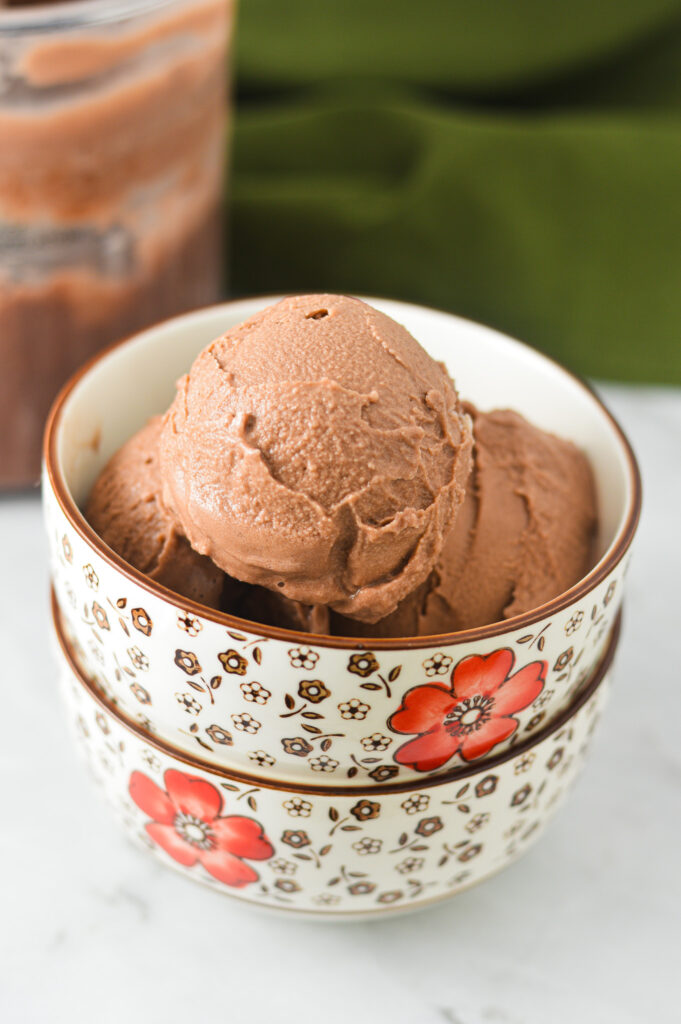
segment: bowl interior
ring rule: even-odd
[[[588,455],[595,472],[600,519],[597,553],[601,560],[614,544],[633,510],[636,491],[636,468],[627,446],[613,420],[583,383],[542,354],[493,330],[452,315],[396,301],[369,299],[370,303],[406,326],[433,357],[445,363],[461,395],[482,409],[513,408],[537,426],[573,441]],[[55,466],[76,504],[83,504],[100,469],[119,446],[152,415],[166,410],[173,397],[176,379],[186,372],[199,351],[212,339],[277,299],[265,296],[208,308],[164,323],[134,337],[97,360],[78,380],[67,396],[53,425]]]

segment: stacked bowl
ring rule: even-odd
[[[446,363],[461,393],[482,408],[512,406],[538,426],[575,442],[589,457],[595,475],[599,509],[598,562],[578,585],[535,611],[492,625],[445,635],[373,640],[321,636],[264,626],[194,604],[163,588],[126,564],[91,530],[80,510],[100,469],[120,445],[173,398],[174,383],[208,341],[275,300],[263,299],[231,303],[172,320],[122,343],[93,360],[66,386],[53,409],[46,433],[44,502],[51,552],[54,621],[63,693],[78,742],[126,833],[165,862],[198,880],[253,903],[301,912],[341,916],[377,914],[440,900],[502,868],[537,838],[580,770],[586,747],[607,696],[627,564],[640,508],[640,482],[632,451],[615,421],[586,386],[548,358],[498,333],[443,313],[395,302],[368,300],[404,325],[432,355]]]

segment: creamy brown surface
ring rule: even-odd
[[[0,37],[0,60],[7,83],[0,93],[0,361],[4,370],[0,378],[0,487],[19,487],[37,479],[44,417],[58,388],[79,365],[103,345],[166,317],[218,300],[222,278],[220,235],[223,155],[225,146],[225,73],[233,13],[232,0],[177,0],[160,8],[100,27]]]
[[[161,423],[160,416],[132,438],[106,466],[95,486],[86,511],[91,524],[109,545],[134,566],[180,594],[242,618],[269,625],[306,632],[356,636],[391,637],[437,634],[483,625],[529,611],[568,589],[591,568],[596,513],[592,474],[586,458],[571,444],[537,429],[513,411],[482,413],[465,403],[474,420],[474,463],[456,526],[448,536],[437,569],[387,617],[372,625],[331,612],[325,605],[307,606],[276,592],[227,577],[207,559],[197,555],[173,527],[157,502],[161,484],[156,455]]]
[[[131,565],[162,585],[193,600],[213,608],[219,608],[225,576],[210,560],[196,553],[178,532],[158,501],[160,483],[157,450],[162,418],[156,417],[122,446],[107,464],[94,485],[85,510],[86,518],[105,543]]]
[[[329,634],[329,609],[324,605],[309,606],[287,598],[282,594],[257,585],[246,584],[226,576],[227,583],[223,591],[221,606],[222,611],[257,623],[304,632]]]
[[[426,583],[406,599],[392,615],[370,627],[339,616],[331,616],[331,633],[385,637],[436,634],[489,624],[536,608],[573,586],[592,567],[596,512],[594,484],[588,460],[573,444],[538,429],[514,412],[503,409],[484,414],[467,405],[474,422],[474,461],[462,510],[447,540],[437,568]]]
[[[162,417],[156,417],[125,443],[103,468],[92,489],[85,510],[85,517],[104,542],[132,566],[179,595],[230,614],[277,627],[317,633],[328,632],[329,614],[324,606],[306,606],[264,588],[243,583],[227,576],[209,559],[196,553],[178,531],[159,501],[161,486],[158,462],[158,445]]]
[[[573,586],[591,568],[597,515],[593,475],[586,457],[571,443],[541,430],[510,409],[482,412],[459,400],[449,378],[399,325],[357,300],[325,294],[287,299],[227,333],[200,353],[166,417],[153,420],[112,458],[96,483],[85,512],[95,530],[127,561],[177,593],[254,622],[307,632],[366,637],[401,637],[447,633],[493,623],[535,609]],[[373,622],[369,614],[394,601],[396,593],[404,594],[390,613]],[[445,495],[448,513],[437,505]],[[194,529],[191,547],[184,534]],[[350,605],[353,617],[338,610]]]
[[[160,448],[163,499],[194,548],[237,579],[265,586],[305,605],[322,604],[371,623],[387,615],[432,572],[461,504],[470,467],[471,424],[443,367],[432,359],[402,326],[355,298],[330,295],[293,296],[258,314],[206,347],[179,383],[177,395],[164,421]]]

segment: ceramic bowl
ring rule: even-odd
[[[406,325],[435,358],[445,360],[462,394],[484,409],[512,405],[539,426],[571,439],[587,452],[595,470],[600,514],[599,559],[592,571],[573,588],[537,610],[497,624],[445,635],[376,641],[318,636],[267,627],[209,610],[174,595],[127,565],[96,536],[79,511],[97,474],[113,452],[152,415],[166,408],[174,395],[174,382],[208,341],[276,299],[272,297],[231,303],[172,320],[118,345],[89,363],[66,387],[53,408],[46,433],[44,499],[54,585],[69,641],[77,647],[83,669],[124,713],[175,746],[227,768],[286,779],[343,786],[413,780],[502,753],[559,716],[592,675],[603,654],[622,597],[625,573],[640,506],[640,483],[634,458],[624,435],[596,396],[579,380],[540,353],[488,329],[450,315],[410,305],[371,299],[373,304]],[[477,657],[482,693],[461,695],[462,661]],[[452,697],[441,714],[443,689]]]
[[[565,713],[535,735],[483,764],[461,767],[440,776],[407,783],[353,787],[298,786],[227,771],[161,742],[119,712],[80,671],[59,625],[58,611],[55,617],[63,696],[75,736],[105,797],[127,835],[166,864],[199,881],[244,900],[273,908],[339,915],[371,915],[430,904],[491,876],[517,858],[538,838],[580,772],[589,741],[607,699],[611,661],[617,644],[617,628],[594,678]]]

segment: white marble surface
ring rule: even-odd
[[[644,515],[632,567],[614,694],[581,781],[546,837],[519,863],[487,883],[427,912],[377,923],[352,924],[310,923],[258,913],[181,879],[128,846],[115,829],[70,746],[58,700],[48,639],[46,554],[37,496],[0,500],[0,621],[2,709],[0,755],[0,1018],[3,1024],[206,1022],[397,1022],[407,1024],[618,1024],[678,1022],[681,955],[681,619],[678,593],[681,567],[681,391],[608,387],[601,389],[638,449],[644,477]]]

